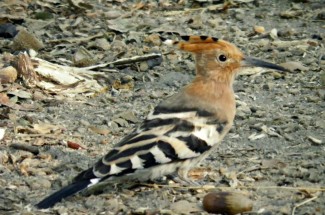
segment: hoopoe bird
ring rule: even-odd
[[[203,36],[182,36],[182,41],[177,41],[161,38],[162,42],[168,45],[174,46],[181,50],[193,53],[196,63],[196,75],[193,81],[175,94],[160,102],[141,124],[121,141],[110,151],[95,163],[93,167],[78,174],[71,184],[54,193],[37,204],[36,207],[43,209],[51,207],[65,198],[101,182],[114,179],[143,181],[152,180],[167,175],[177,173],[180,180],[186,182],[191,182],[188,177],[188,171],[211,154],[232,127],[236,110],[235,97],[232,85],[236,74],[241,67],[254,66],[267,68],[282,71],[287,71],[283,67],[253,58],[247,57],[234,45],[224,40],[213,37]]]

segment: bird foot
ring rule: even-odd
[[[167,175],[169,176],[167,177],[175,182],[185,186],[201,186],[201,183],[198,181],[194,181],[192,180],[187,177],[183,177],[177,174],[178,173],[173,173],[175,174]]]

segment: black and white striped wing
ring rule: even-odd
[[[163,113],[157,110],[151,113],[143,123],[139,127],[126,137],[112,150],[96,163],[93,168],[85,171],[76,177],[76,180],[95,179],[94,182],[96,183],[110,177],[126,175],[156,166],[177,162],[187,159],[196,158],[208,150],[219,141],[219,133],[222,129],[222,124],[208,124],[209,117],[206,113],[202,114],[201,112],[193,110],[183,112],[167,113]]]

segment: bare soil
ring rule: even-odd
[[[44,44],[44,48],[38,51],[38,57],[60,64],[73,65],[72,59],[75,52],[83,45],[93,56],[94,64],[155,52],[164,54],[162,60],[151,60],[115,67],[116,71],[109,74],[109,79],[100,81],[108,90],[90,97],[81,94],[71,97],[65,95],[49,93],[38,88],[27,89],[21,85],[20,89],[32,93],[32,98],[18,98],[18,104],[29,104],[36,109],[29,111],[0,106],[0,127],[6,128],[6,133],[0,144],[0,214],[207,214],[202,207],[202,199],[210,191],[240,191],[246,193],[253,201],[253,214],[325,214],[325,88],[325,54],[324,42],[325,38],[325,4],[323,0],[305,1],[269,1],[265,0],[245,1],[238,0],[224,8],[222,1],[167,1],[138,3],[131,1],[85,1],[88,8],[73,6],[66,1],[28,1],[28,6],[23,8],[22,22],[14,24],[24,27],[38,37]],[[295,62],[291,72],[282,73],[261,69],[256,73],[238,75],[235,84],[238,110],[233,128],[221,145],[219,150],[205,161],[192,174],[197,174],[202,187],[185,187],[166,178],[146,184],[127,185],[117,183],[90,194],[79,194],[66,199],[47,211],[39,211],[33,207],[38,201],[65,185],[81,171],[89,167],[141,121],[159,101],[176,92],[194,77],[194,62],[189,54],[171,50],[160,43],[155,35],[162,33],[168,36],[167,32],[184,35],[209,35],[228,40],[237,45],[245,54],[276,63]],[[3,39],[1,52],[14,52],[10,45],[12,39]],[[17,143],[35,147],[36,154],[12,146]],[[85,38],[103,32],[101,37],[87,40],[69,39],[74,38]],[[254,26],[263,26],[266,32],[258,33],[254,32]],[[78,151],[67,143],[76,143],[82,146]],[[41,11],[51,15],[41,19],[37,16]],[[44,129],[46,133],[30,133],[31,128],[40,132]],[[106,39],[106,47],[96,39]],[[114,87],[117,82],[124,87]],[[38,130],[35,125],[42,125]]]

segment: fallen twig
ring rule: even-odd
[[[325,188],[309,187],[290,187],[272,186],[263,186],[259,187],[247,186],[238,186],[235,188],[242,189],[282,189],[295,191],[299,190],[303,190],[316,191],[325,192]],[[180,188],[185,189],[233,189],[230,187],[217,187],[213,185],[194,186],[187,186],[185,187],[181,185],[177,184],[162,185],[160,184],[142,184],[146,186],[159,187]]]
[[[294,215],[295,213],[296,208],[297,208],[303,205],[316,199],[317,197],[318,199],[318,196],[314,196],[314,197],[308,199],[302,202],[297,204],[293,207],[291,215]]]
[[[82,69],[89,70],[96,68],[99,68],[106,67],[109,65],[115,65],[113,66],[129,64],[137,62],[146,61],[146,60],[158,58],[162,56],[162,54],[158,53],[150,53],[152,54],[148,54],[140,56],[134,56],[130,58],[124,58],[114,61],[102,64],[95,65],[87,67],[82,68]]]
[[[9,146],[13,148],[14,148],[14,149],[26,151],[30,152],[35,155],[39,154],[39,150],[38,147],[24,144],[16,143],[14,143]]]
[[[88,41],[93,39],[95,38],[102,37],[105,35],[102,33],[97,33],[97,34],[87,37],[82,37],[68,38],[56,39],[52,40],[48,40],[47,42],[52,43],[58,43],[67,42],[71,43]]]
[[[60,135],[54,134],[17,134],[17,137],[41,137],[48,138],[57,139],[61,139],[63,137],[71,137],[82,138],[82,135],[61,134]]]

